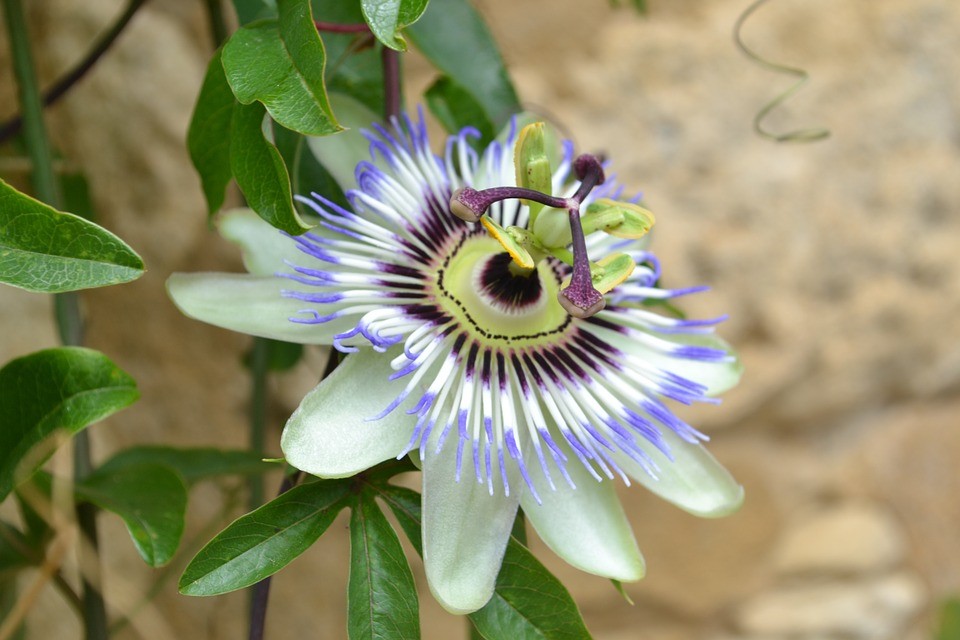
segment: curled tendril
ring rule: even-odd
[[[762,121],[774,110],[800,90],[809,78],[809,74],[804,70],[773,62],[762,57],[746,46],[742,38],[742,28],[746,21],[760,6],[769,0],[756,0],[740,14],[733,28],[733,34],[734,42],[741,52],[757,64],[772,71],[797,77],[798,81],[765,105],[755,116],[753,122],[753,127],[758,135],[779,142],[812,142],[824,139],[830,136],[830,131],[824,128],[799,129],[779,134],[771,132],[763,127]]]

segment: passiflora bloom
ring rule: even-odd
[[[431,150],[422,117],[365,132],[371,160],[356,165],[345,209],[320,194],[298,199],[315,213],[314,227],[299,237],[277,232],[248,210],[229,213],[220,220],[220,233],[241,246],[249,274],[176,274],[168,281],[169,294],[186,315],[232,330],[293,342],[327,344],[352,354],[304,400],[286,424],[281,444],[289,464],[320,477],[348,477],[387,459],[412,454],[423,470],[423,558],[431,591],[447,609],[463,614],[480,608],[489,600],[519,506],[543,540],[559,555],[581,570],[619,580],[637,580],[644,574],[644,563],[614,490],[614,480],[635,481],[691,513],[711,517],[732,512],[742,501],[742,489],[699,442],[706,437],[674,415],[667,404],[704,402],[738,382],[741,367],[726,344],[712,333],[718,319],[689,320],[658,313],[664,300],[702,289],[659,289],[660,264],[638,239],[653,225],[653,216],[622,190],[592,155],[575,156],[568,142],[554,154],[543,126],[512,127],[481,152],[474,151],[472,128],[450,137],[441,156]]]

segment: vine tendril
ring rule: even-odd
[[[773,62],[761,56],[746,46],[742,38],[742,27],[750,16],[758,9],[769,0],[756,0],[738,16],[733,29],[733,39],[738,49],[751,60],[760,66],[775,72],[796,77],[798,81],[774,98],[758,111],[753,121],[753,127],[755,132],[762,137],[779,142],[812,142],[821,140],[830,136],[830,130],[823,128],[799,129],[778,134],[764,128],[763,122],[769,114],[789,99],[803,87],[809,79],[809,74],[805,70]]]

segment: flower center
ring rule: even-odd
[[[546,336],[561,332],[569,325],[569,316],[557,302],[556,297],[560,287],[560,276],[549,261],[541,261],[535,269],[526,273],[518,272],[511,266],[512,259],[493,238],[473,234],[466,236],[450,253],[437,273],[435,284],[435,298],[438,305],[486,343],[519,346],[536,342]]]

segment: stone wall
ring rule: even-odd
[[[960,127],[959,5],[928,0],[779,1],[762,7],[745,26],[743,38],[763,56],[810,71],[809,85],[769,119],[776,131],[826,126],[832,137],[811,145],[771,143],[751,132],[753,114],[792,81],[752,64],[734,48],[729,31],[747,1],[652,1],[646,19],[598,0],[481,1],[525,100],[566,126],[582,149],[607,152],[621,181],[643,191],[658,220],[654,241],[669,285],[709,284],[714,290],[688,302],[692,315],[731,314],[721,332],[742,351],[747,375],[721,406],[687,414],[713,436],[711,448],[746,486],[747,502],[740,513],[720,521],[696,520],[633,487],[622,492],[650,573],[628,591],[637,604],[631,607],[605,582],[568,568],[537,544],[539,554],[571,586],[597,639],[777,640],[926,638],[938,599],[960,588],[960,474],[960,321]],[[137,442],[243,446],[247,380],[237,364],[248,339],[186,320],[166,301],[162,283],[173,270],[240,269],[238,258],[206,226],[201,193],[183,147],[184,132],[210,49],[198,1],[149,3],[106,59],[49,117],[54,136],[66,159],[87,169],[101,221],[141,251],[150,271],[137,283],[85,294],[89,341],[137,377],[144,397],[96,430],[97,455]],[[339,520],[329,535],[277,578],[269,622],[271,638],[344,637],[346,530]],[[160,594],[119,637],[235,639],[243,634],[243,596],[193,600],[175,594],[180,564],[170,569]],[[50,79],[70,64],[123,4],[112,0],[51,0],[30,5],[43,76]],[[0,288],[0,361],[55,343],[47,301],[42,297]],[[109,596],[121,612],[131,612],[156,577],[136,559],[116,521],[103,517],[106,534],[119,540],[106,548]],[[184,561],[205,539],[237,510],[215,486],[193,493]],[[315,355],[295,373],[276,379],[271,447],[275,452],[281,424],[322,366]],[[76,637],[62,604],[52,595],[31,618],[34,638]],[[423,591],[424,638],[463,637],[463,622],[443,613]],[[11,112],[9,74],[0,79],[1,114]],[[412,59],[411,84],[424,86],[423,64]]]

